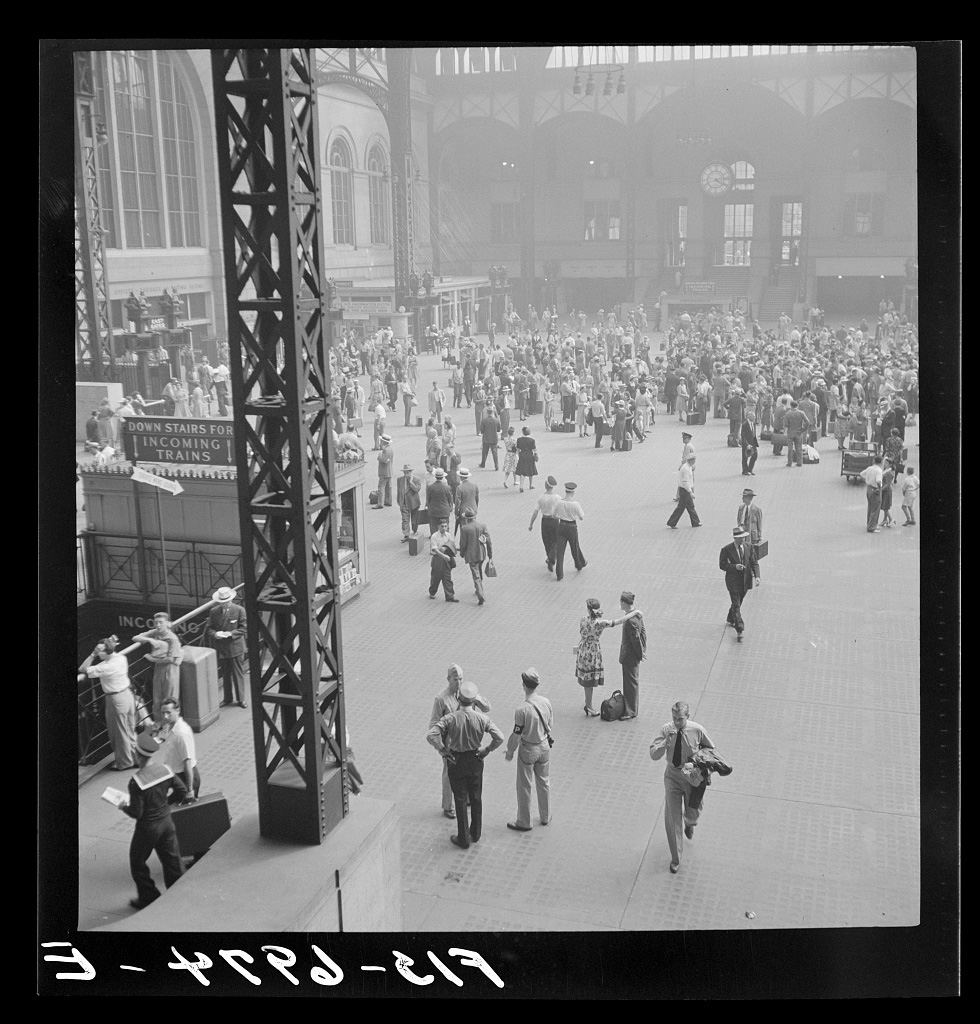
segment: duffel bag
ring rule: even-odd
[[[624,696],[620,690],[615,690],[608,699],[602,701],[600,707],[600,716],[603,721],[615,721],[621,718],[625,710],[625,700]]]

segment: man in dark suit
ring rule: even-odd
[[[402,542],[408,542],[411,536],[416,535],[418,528],[418,514],[421,503],[420,495],[421,487],[421,481],[413,473],[412,467],[407,464],[403,466],[403,474],[397,481],[396,493],[397,503],[401,513],[401,523],[403,535]]]
[[[641,615],[638,611],[635,616],[624,619],[619,661],[622,667],[624,703],[624,711],[619,720],[623,721],[636,718],[638,711],[638,673],[639,663],[645,658],[647,643],[646,634]],[[628,614],[633,610],[635,595],[625,590],[621,595],[620,603],[623,611]]]
[[[235,591],[228,587],[222,587],[213,594],[213,600],[218,603],[210,609],[205,634],[205,643],[217,651],[219,675],[223,683],[224,697],[221,707],[235,702],[244,709],[248,706],[244,696],[244,671],[246,624],[246,613],[243,607],[233,602]]]
[[[479,487],[471,478],[470,471],[464,467],[459,467],[458,474],[460,482],[455,494],[455,523],[454,536],[458,533],[463,520],[463,511],[468,507],[478,512],[479,506]]]
[[[721,549],[719,559],[719,568],[726,573],[726,586],[731,598],[731,604],[727,619],[728,624],[735,627],[741,642],[744,625],[740,610],[742,601],[754,584],[760,583],[758,560],[752,546],[748,542],[749,532],[740,526],[733,529],[733,542]]]
[[[492,454],[495,470],[499,469],[498,452],[498,432],[500,428],[500,421],[495,414],[495,410],[492,404],[488,404],[484,413],[481,427],[482,439],[482,459],[479,467],[485,468],[488,454]]]
[[[484,524],[476,520],[476,511],[470,506],[463,510],[463,524],[460,532],[459,549],[459,556],[470,568],[479,605],[486,603],[483,588],[483,561],[492,557],[492,545],[489,534]]]
[[[754,475],[754,466],[758,456],[759,442],[755,429],[755,414],[749,410],[740,428],[740,441],[742,453],[742,475]]]

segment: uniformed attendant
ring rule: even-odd
[[[553,740],[551,735],[553,712],[551,702],[538,693],[539,676],[535,668],[529,668],[521,674],[525,700],[516,710],[514,730],[508,740],[505,759],[510,762],[518,751],[517,781],[516,785],[518,809],[516,821],[506,823],[509,829],[522,832],[531,830],[531,779],[534,775],[541,825],[547,825],[551,819],[550,804],[550,753]]]
[[[459,710],[460,704],[458,697],[459,688],[463,680],[463,670],[459,665],[454,663],[447,669],[447,687],[436,696],[429,724],[430,729],[438,724],[443,717]],[[448,761],[444,759],[442,777],[442,807],[444,816],[450,819],[456,819],[453,797],[448,774]],[[473,706],[487,714],[491,709],[490,702],[478,695],[473,702]]]
[[[483,762],[486,756],[504,742],[504,736],[488,715],[475,709],[473,705],[478,696],[478,688],[473,682],[463,682],[458,690],[459,710],[445,716],[428,731],[427,740],[448,761],[448,775],[454,798],[458,833],[449,837],[453,844],[466,850],[472,842],[479,842],[482,832],[482,800]],[[481,750],[482,739],[485,733],[490,733],[491,739],[489,746]],[[469,822],[467,822],[467,805],[469,809]]]
[[[557,487],[557,481],[554,476],[549,476],[545,483],[545,494],[539,498],[529,524],[529,533],[533,528],[535,520],[540,511],[541,517],[541,536],[546,554],[546,565],[549,571],[553,571],[556,555],[558,532],[558,518],[556,514],[556,508],[562,498],[553,490]]]
[[[565,548],[569,545],[576,570],[580,571],[588,565],[579,547],[577,520],[584,520],[584,512],[575,495],[577,484],[573,482],[565,483],[565,497],[558,502],[555,512],[558,519],[555,571],[556,579],[560,582],[563,578],[563,568]]]

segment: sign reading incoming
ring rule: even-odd
[[[350,301],[344,300],[341,304],[344,318],[352,320],[357,319],[367,319],[373,315],[390,315],[392,311],[392,304],[390,300],[374,301]]]
[[[139,417],[124,417],[122,421],[125,458],[132,462],[183,464],[197,464],[213,466],[231,466],[235,464],[233,442],[233,422],[225,420],[177,418],[143,416]]]

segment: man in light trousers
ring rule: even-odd
[[[547,825],[551,819],[550,802],[550,760],[553,712],[550,701],[537,693],[540,678],[535,668],[529,668],[521,674],[525,700],[515,711],[515,727],[509,738],[505,757],[508,762],[518,753],[517,779],[516,786],[518,808],[516,821],[506,823],[509,829],[520,832],[531,831],[531,783],[533,775],[536,787],[540,824]]]

